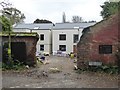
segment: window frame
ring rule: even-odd
[[[44,34],[40,34],[40,39],[41,41],[44,41]],[[42,36],[43,36],[43,37]],[[42,39],[43,38],[43,39]]]
[[[41,43],[40,47],[40,51],[44,51],[44,45],[42,44]],[[43,46],[43,50],[41,47],[41,46]]]
[[[62,41],[66,41],[66,34],[59,34],[59,40]],[[62,36],[65,35],[65,38],[63,40]]]
[[[77,43],[79,40],[79,34],[73,34],[73,43]],[[75,36],[77,35],[77,40],[75,40]]]
[[[112,54],[112,45],[99,45],[99,54]]]
[[[59,50],[62,51],[66,51],[66,46],[66,45],[59,45]],[[65,47],[62,47],[65,48],[64,50],[60,49],[62,48],[61,46],[65,46]]]

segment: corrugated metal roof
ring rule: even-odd
[[[81,28],[81,29],[91,26],[95,24],[95,22],[93,23],[56,23],[54,27],[53,26],[53,30],[60,29],[72,29]]]
[[[29,24],[21,23],[23,24],[18,24],[14,26],[14,29],[24,29],[22,28],[27,29],[52,29],[53,25],[52,23],[46,24],[32,24],[34,23]]]

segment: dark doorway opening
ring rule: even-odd
[[[11,48],[12,56],[14,60],[19,60],[20,62],[27,63],[25,62],[27,58],[26,57],[26,46],[25,42],[12,42],[11,44]]]

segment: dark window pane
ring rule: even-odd
[[[44,51],[44,45],[40,45],[40,51]]]
[[[73,42],[76,43],[77,43],[78,39],[79,39],[79,35],[78,34],[74,34],[73,38]]]
[[[66,40],[66,34],[60,34],[59,36],[59,40]]]
[[[112,45],[99,45],[99,53],[102,54],[111,54],[112,52]]]
[[[59,50],[62,51],[66,51],[66,45],[59,45]]]
[[[40,36],[40,40],[44,40],[44,34],[41,34]]]

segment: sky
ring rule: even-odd
[[[72,16],[76,15],[82,17],[83,20],[86,21],[92,21],[90,20],[98,21],[102,20],[102,16],[101,18],[100,13],[102,10],[103,9],[99,6],[104,4],[103,3],[107,0],[6,0],[13,4],[13,8],[14,7],[18,9],[23,13],[25,14],[26,19],[24,21],[27,23],[33,23],[37,18],[40,19],[46,19],[52,21],[54,23],[58,23],[62,22],[62,16],[64,11],[66,16],[66,21],[67,21],[71,22],[72,20]]]

